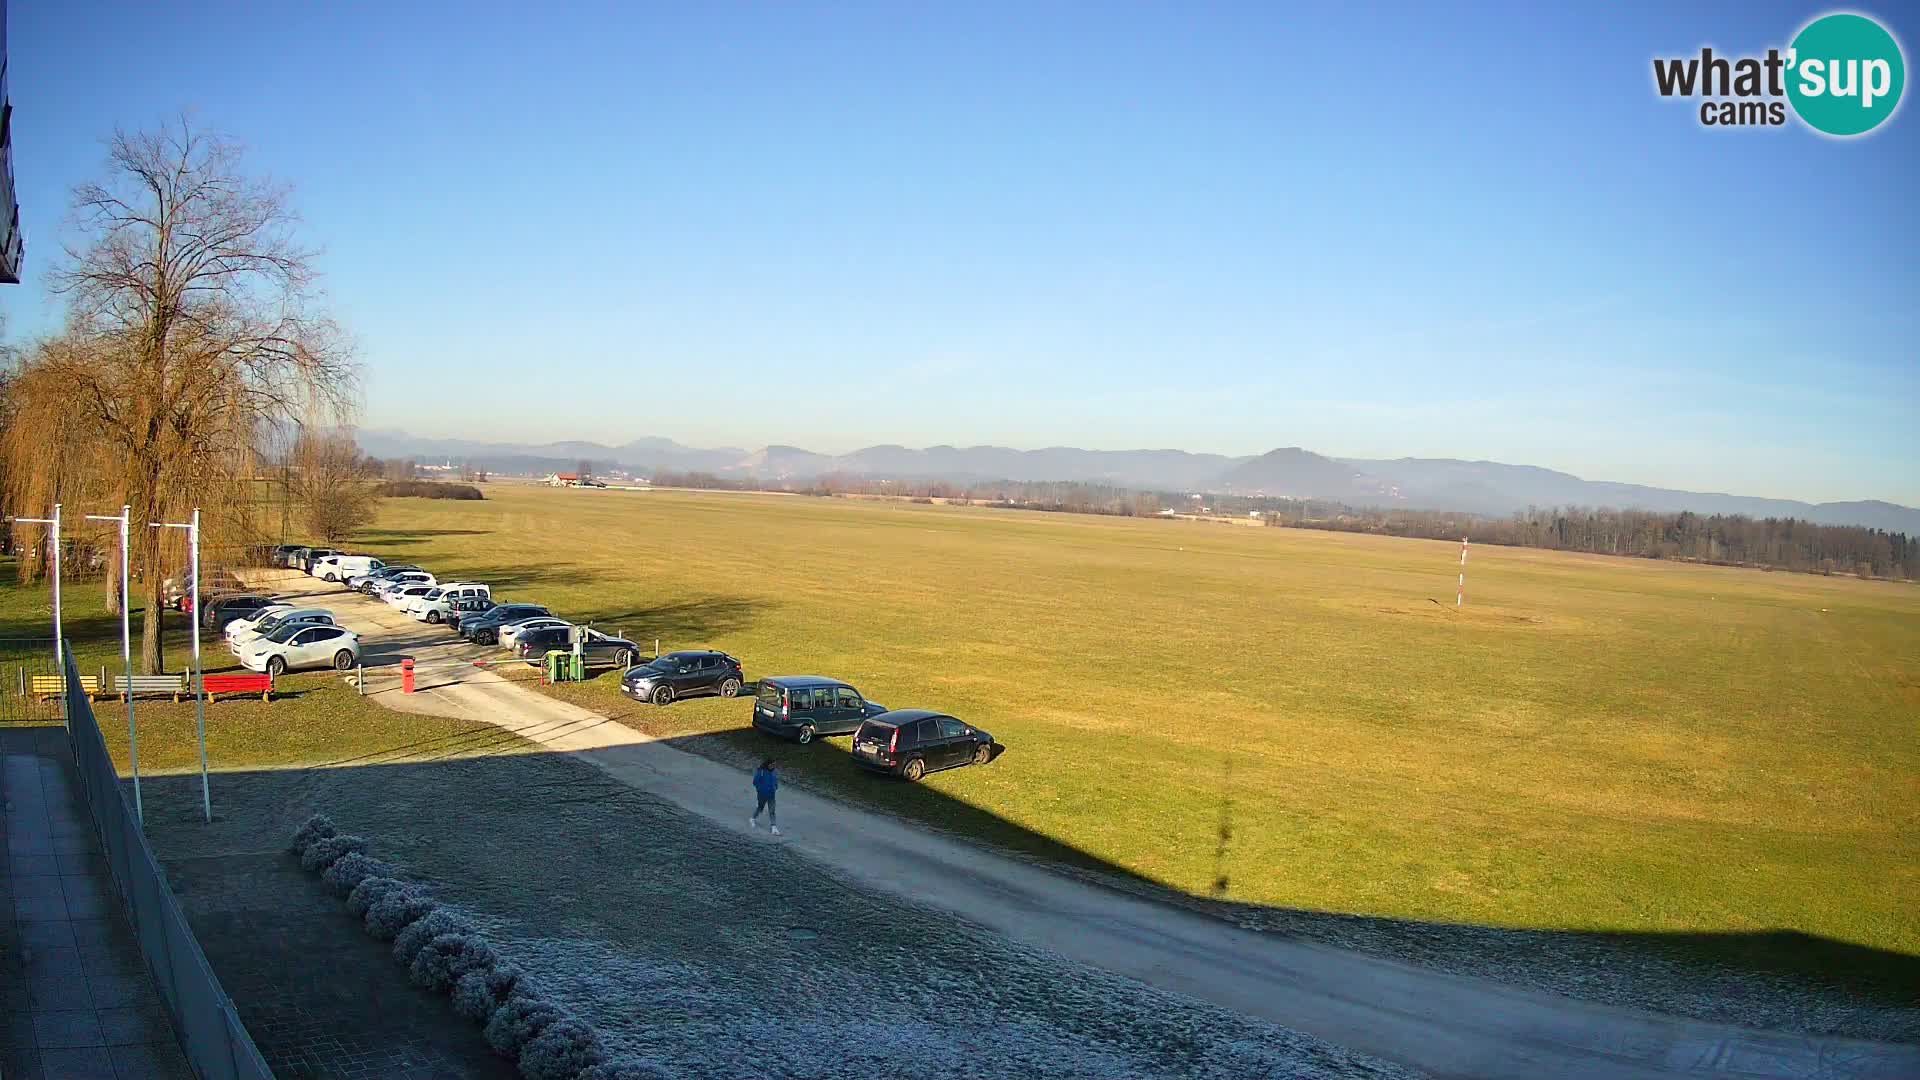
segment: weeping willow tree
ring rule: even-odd
[[[270,432],[296,417],[321,424],[345,421],[356,383],[355,365],[333,322],[310,308],[313,289],[312,254],[294,241],[295,218],[283,187],[245,175],[239,147],[182,121],[160,132],[116,134],[110,142],[106,178],[74,189],[74,239],[52,280],[70,304],[64,332],[30,350],[16,365],[7,391],[13,415],[0,445],[6,456],[5,476],[15,507],[84,502],[97,513],[131,506],[133,558],[144,603],[141,658],[148,673],[162,672],[161,626],[166,568],[180,566],[181,531],[149,528],[148,523],[185,520],[195,506],[203,508],[203,548],[246,543],[258,449]]]

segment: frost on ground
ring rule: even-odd
[[[355,768],[235,775],[225,781],[222,815],[212,829],[169,836],[170,857],[242,846],[250,837],[287,835],[311,809],[323,807],[346,829],[379,837],[380,850],[475,928],[545,996],[595,1026],[611,1055],[655,1060],[676,1076],[868,1080],[872,1077],[1049,1078],[1259,1078],[1404,1077],[1413,1073],[1314,1038],[1002,941],[960,919],[851,885],[760,835],[727,832],[611,780],[589,765],[564,755],[520,753]],[[369,906],[369,920],[407,893],[396,889]]]

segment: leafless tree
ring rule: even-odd
[[[308,432],[296,447],[294,458],[296,490],[309,531],[330,545],[341,541],[376,518],[379,496],[374,482],[378,476],[371,460],[363,456],[353,439],[342,432]]]
[[[62,418],[92,451],[84,460],[111,491],[99,493],[107,505],[130,504],[138,523],[178,520],[196,505],[213,507],[216,528],[243,528],[251,518],[249,483],[270,430],[295,418],[323,424],[344,419],[358,382],[351,354],[333,322],[308,306],[313,292],[313,255],[294,238],[296,219],[283,186],[245,175],[240,147],[183,119],[161,131],[116,133],[109,143],[105,179],[76,186],[68,258],[51,279],[70,304],[66,329],[20,365],[12,393],[21,414]],[[136,527],[135,560],[144,570],[143,664],[149,672],[161,671],[162,559],[173,555],[176,531]],[[18,422],[9,433],[9,478],[56,467],[59,447],[18,436]],[[228,535],[219,541],[238,545],[254,538]]]

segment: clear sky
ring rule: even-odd
[[[1910,102],[1877,134],[1843,144],[1802,129],[1703,130],[1692,105],[1654,95],[1650,58],[1783,46],[1822,5],[1499,5],[1442,13],[1436,5],[944,4],[94,3],[13,0],[9,40],[17,183],[29,245],[26,283],[0,295],[16,340],[59,322],[41,275],[58,253],[69,188],[98,171],[114,126],[152,126],[181,108],[248,143],[256,167],[293,183],[335,312],[358,337],[367,369],[365,425],[508,440],[672,438],[696,445],[791,443],[830,453],[879,442],[1179,448],[1242,454],[1293,444],[1340,456],[1456,456],[1560,467],[1592,478],[1820,500],[1877,497],[1920,506],[1919,113]],[[1920,12],[1868,7],[1901,36],[1913,64]]]

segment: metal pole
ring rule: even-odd
[[[143,804],[138,763],[137,726],[135,719],[134,695],[132,690],[133,672],[130,656],[130,566],[129,545],[130,506],[123,505],[122,514],[117,517],[102,515],[88,515],[89,520],[117,521],[121,546],[122,636],[123,663],[126,681],[124,699],[128,717],[130,756],[137,818],[144,825]]]
[[[1463,537],[1461,550],[1460,567],[1456,598],[1456,608],[1462,607],[1464,598],[1464,571],[1467,561],[1468,539]]]
[[[203,792],[203,815],[206,822],[211,823],[210,794],[205,732],[205,704],[204,673],[201,659],[199,623],[200,611],[200,510],[197,506],[193,512],[190,534],[190,543],[193,572],[192,594],[193,620],[192,655],[198,689],[196,704],[199,750]]]
[[[62,619],[61,573],[61,523],[62,509],[61,504],[56,503],[51,521],[52,530],[53,608],[54,640],[57,669],[64,675],[64,661]]]

